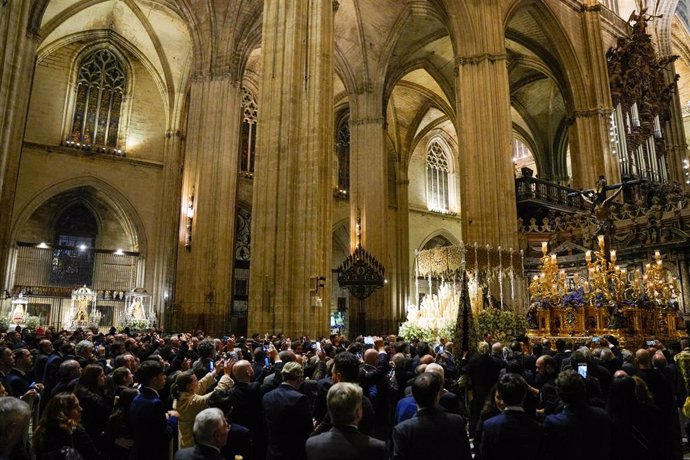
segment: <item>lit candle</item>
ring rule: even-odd
[[[610,256],[611,262],[615,263],[616,259],[616,250],[611,250],[610,252]]]
[[[592,254],[591,250],[587,250],[585,254],[585,258],[587,263],[591,262],[592,256],[591,258]]]
[[[656,250],[655,253],[655,259],[657,260],[661,259],[661,255],[659,250]]]
[[[552,254],[551,257],[552,262],[556,263],[555,262],[557,261],[557,257],[556,254]]]
[[[601,249],[602,247],[602,250],[605,244],[604,237],[604,236],[605,235],[598,235],[598,243]]]
[[[545,241],[541,243],[542,248],[542,252],[545,256],[548,250],[548,242]]]
[[[662,260],[658,260],[656,261],[657,265],[661,266],[663,262]]]

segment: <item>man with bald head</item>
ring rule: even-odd
[[[241,425],[249,429],[253,447],[253,458],[265,458],[265,442],[263,422],[261,383],[253,381],[254,373],[252,365],[248,360],[240,360],[232,366],[232,375],[235,381],[235,386],[224,392],[227,397],[227,401],[232,405],[232,410],[228,416],[229,423]]]
[[[364,395],[370,399],[374,410],[375,419],[374,436],[380,439],[386,439],[388,432],[388,428],[389,402],[392,396],[389,392],[388,381],[388,374],[390,370],[390,359],[384,347],[383,341],[379,338],[375,338],[375,342],[374,347],[366,350],[363,356],[363,363],[360,368],[360,384],[362,387]]]

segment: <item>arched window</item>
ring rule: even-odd
[[[243,94],[241,106],[242,114],[240,165],[240,173],[248,177],[253,177],[256,143],[256,131],[258,112],[258,106],[255,97],[250,91],[243,87]]]
[[[118,144],[119,125],[126,86],[126,76],[122,62],[114,53],[107,49],[100,49],[89,54],[81,61],[78,74],[75,106],[69,139],[71,143],[117,148]]]
[[[349,175],[350,140],[349,121],[349,115],[345,115],[340,121],[336,134],[337,175],[337,192],[341,195],[346,195],[349,191],[350,180]]]
[[[430,210],[434,211],[445,212],[449,211],[449,173],[450,171],[448,157],[446,151],[438,140],[434,140],[429,145],[427,149],[426,169],[427,171],[427,205]]]
[[[57,220],[54,229],[55,239],[53,249],[53,257],[51,275],[51,284],[60,286],[91,285],[93,280],[94,260],[94,249],[98,230],[98,226],[95,218],[91,211],[82,204],[75,204],[64,211]]]

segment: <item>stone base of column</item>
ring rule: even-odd
[[[168,319],[165,323],[170,324],[171,332],[191,332],[199,330],[217,337],[230,334],[230,316],[228,307],[219,305],[206,306],[205,311],[197,308],[187,307],[180,305],[173,317]]]

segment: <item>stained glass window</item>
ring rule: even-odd
[[[82,144],[116,148],[118,141],[118,132],[126,84],[125,72],[121,60],[108,49],[100,49],[86,56],[80,64],[77,83],[75,107],[69,141]]]
[[[340,193],[345,193],[349,192],[349,167],[350,145],[349,116],[345,116],[340,121],[336,135],[337,172],[337,188]]]
[[[93,251],[98,231],[98,226],[95,218],[89,209],[80,204],[75,204],[64,211],[57,221],[54,228],[55,236],[50,283],[60,286],[89,285],[93,282],[94,256]]]
[[[427,205],[430,210],[445,212],[449,210],[449,164],[447,155],[441,144],[435,140],[430,143],[427,149],[427,158],[426,162],[427,178]]]
[[[243,94],[241,106],[242,114],[241,140],[240,163],[240,173],[248,177],[252,177],[254,170],[254,164],[256,144],[256,131],[258,111],[258,106],[254,95],[247,89],[243,87]]]

